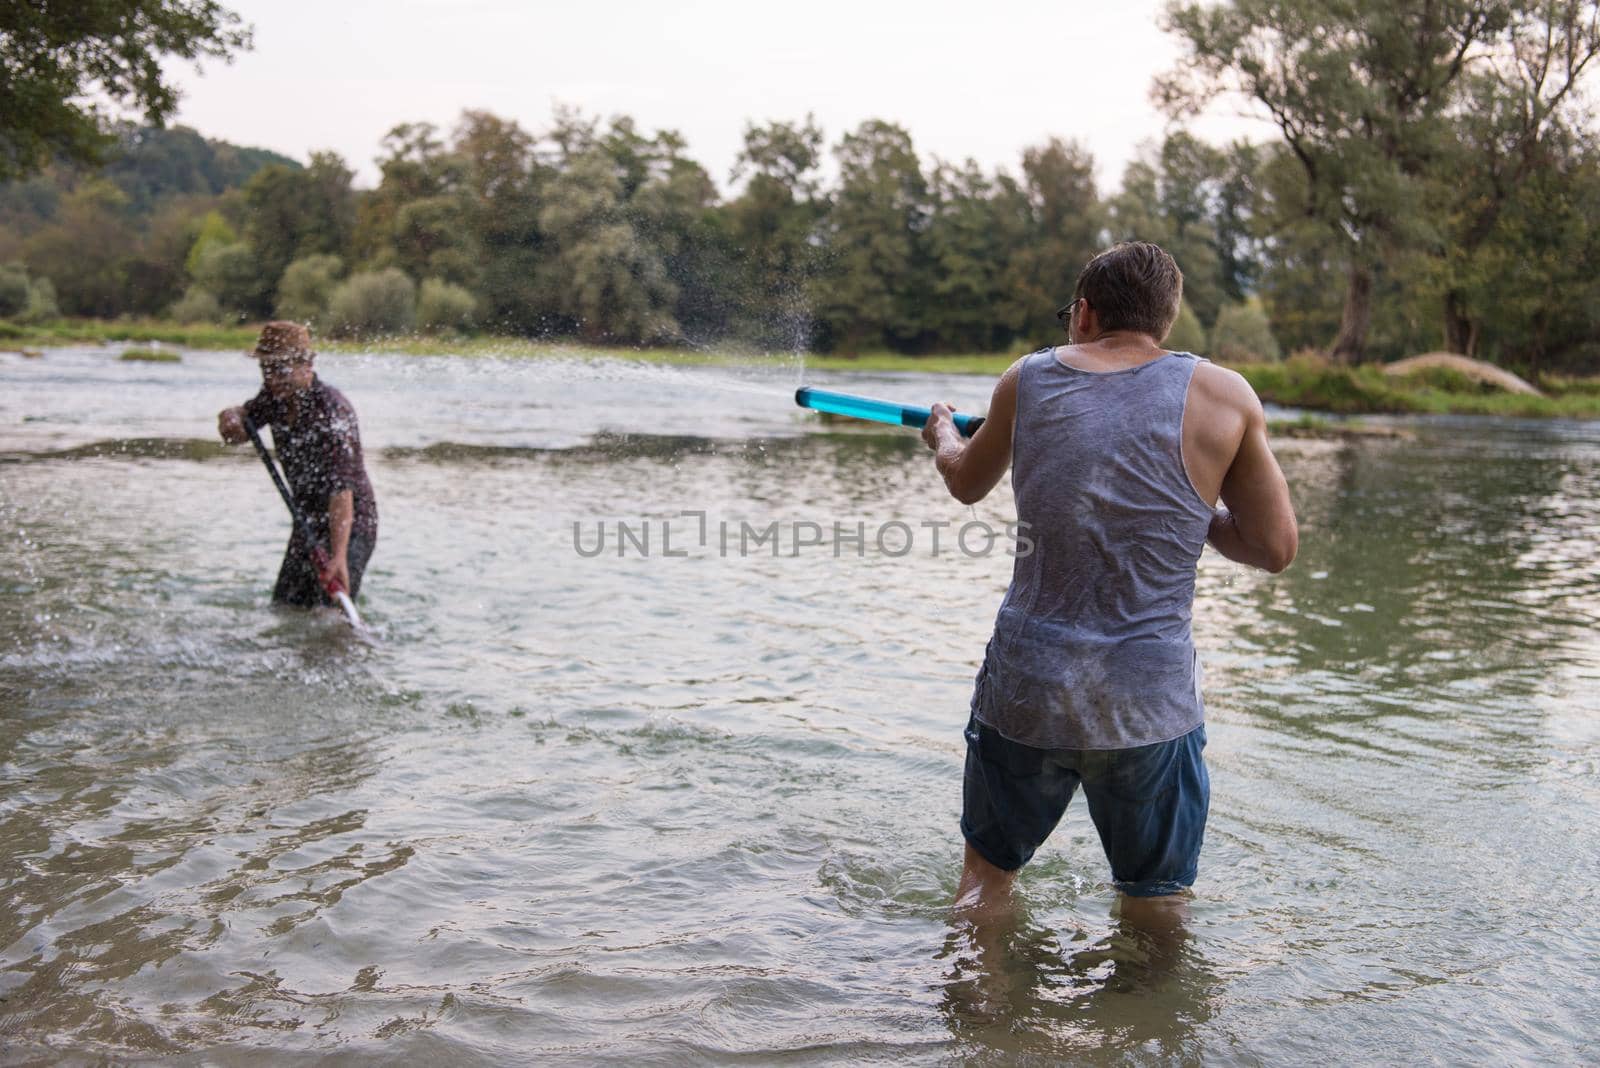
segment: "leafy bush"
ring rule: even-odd
[[[27,311],[31,289],[27,271],[21,264],[13,263],[0,264],[0,318],[10,318]]]
[[[381,271],[357,273],[338,286],[331,295],[327,316],[327,333],[336,337],[371,337],[409,332],[413,328],[416,317],[416,286],[400,269],[391,267]]]
[[[1272,332],[1270,322],[1258,299],[1252,298],[1246,302],[1226,305],[1220,309],[1211,334],[1211,356],[1221,361],[1231,363],[1273,362],[1281,359],[1281,349]]]
[[[54,286],[48,278],[30,278],[27,268],[21,263],[12,262],[0,266],[0,318],[8,318],[24,323],[35,323],[60,316]]]
[[[29,323],[37,323],[58,318],[60,314],[53,282],[47,278],[35,278],[30,282],[28,307],[18,318]]]
[[[470,291],[463,287],[431,277],[421,283],[417,301],[416,319],[419,329],[429,333],[470,330],[475,324],[477,301]]]
[[[337,256],[329,254],[318,254],[296,259],[286,268],[278,285],[274,311],[277,318],[309,324],[320,328],[326,316],[330,300],[344,271],[343,261]]]
[[[212,294],[225,311],[250,317],[263,309],[265,284],[259,275],[259,262],[252,247],[246,242],[210,245],[199,257],[193,275],[194,283]]]
[[[210,291],[198,286],[191,286],[180,299],[168,311],[169,318],[182,323],[220,323],[224,317],[220,303]]]
[[[196,277],[200,269],[200,264],[207,252],[213,248],[237,243],[239,239],[232,227],[224,219],[218,211],[209,211],[202,219],[196,235],[185,258],[185,271],[192,278]]]
[[[1205,350],[1206,338],[1205,332],[1199,320],[1188,303],[1184,301],[1181,305],[1178,317],[1163,344],[1168,350],[1200,354]]]

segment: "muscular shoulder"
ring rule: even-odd
[[[1244,440],[1253,427],[1264,427],[1264,415],[1260,402],[1250,384],[1237,372],[1206,362],[1197,367],[1193,376],[1183,424],[1184,454],[1193,482],[1207,501],[1214,501],[1220,492],[1223,480]]]
[[[1008,420],[1014,417],[1019,401],[1019,383],[1024,366],[1036,353],[1017,359],[999,378],[994,388],[987,417],[992,420]]]
[[[1015,360],[1000,377],[999,384],[1013,390],[1022,373],[1024,365],[1031,359],[1038,355],[1038,353],[1031,353]]]
[[[1223,422],[1237,420],[1248,422],[1264,417],[1261,403],[1250,383],[1237,372],[1209,362],[1200,363],[1194,373],[1191,392],[1191,402],[1198,402],[1200,413]]]

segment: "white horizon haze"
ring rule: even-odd
[[[358,186],[377,185],[380,141],[402,122],[432,122],[448,135],[465,109],[484,109],[541,135],[559,103],[605,119],[629,114],[644,133],[674,129],[725,194],[748,122],[817,120],[828,148],[867,118],[883,119],[906,127],[923,162],[976,160],[986,171],[1018,171],[1023,149],[1057,137],[1081,142],[1093,155],[1102,192],[1119,184],[1125,166],[1172,128],[1148,97],[1152,78],[1178,61],[1179,47],[1156,25],[1164,0],[1135,0],[1118,6],[1046,4],[1037,0],[1000,0],[976,16],[973,4],[817,1],[800,10],[705,0],[665,4],[626,0],[580,5],[483,0],[224,0],[255,29],[255,47],[228,64],[173,62],[168,69],[184,94],[172,121],[235,144],[267,148],[304,162],[314,150],[334,150],[354,169]],[[1187,128],[1211,142],[1272,137],[1275,129],[1225,103]]]

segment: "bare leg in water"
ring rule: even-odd
[[[1017,872],[1002,869],[990,863],[968,843],[965,847],[963,870],[952,909],[955,918],[980,926],[1011,917],[1013,908],[1013,893]],[[1181,943],[1189,916],[1189,894],[1140,897],[1119,894],[1113,906],[1113,915],[1125,924],[1146,934],[1159,944]]]
[[[963,871],[952,910],[954,917],[981,927],[1010,917],[1012,910],[1012,895],[1017,872],[1002,869],[991,864],[967,842],[965,850]]]
[[[946,1009],[952,1018],[966,1025],[987,1025],[1006,1019],[1012,999],[1008,974],[1008,940],[1016,921],[1013,893],[1016,873],[993,866],[968,843],[965,847],[963,871],[950,914],[952,930],[945,944],[945,955],[955,953],[958,959],[946,989]],[[962,947],[973,955],[961,963]]]
[[[1171,939],[1189,919],[1189,896],[1185,894],[1139,897],[1119,894],[1114,907],[1114,915],[1130,926],[1140,929],[1155,939]]]
[[[1128,968],[1119,966],[1118,972],[1128,972],[1126,978],[1134,982],[1148,982],[1159,980],[1173,969],[1188,938],[1189,903],[1191,894],[1181,893],[1161,896],[1139,897],[1119,894],[1112,907],[1112,916],[1123,933],[1132,937],[1145,948],[1150,957]]]

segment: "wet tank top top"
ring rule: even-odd
[[[1203,723],[1199,665],[1190,629],[1197,563],[1214,513],[1190,481],[1182,457],[1182,431],[1188,388],[1200,357],[1174,352],[1133,368],[1099,374],[1066,366],[1047,348],[1024,359],[1019,378],[1012,475],[1019,522],[1032,547],[1019,553],[974,692],[973,714],[1009,739],[1039,748],[1118,749],[1156,743],[1181,736]]]

